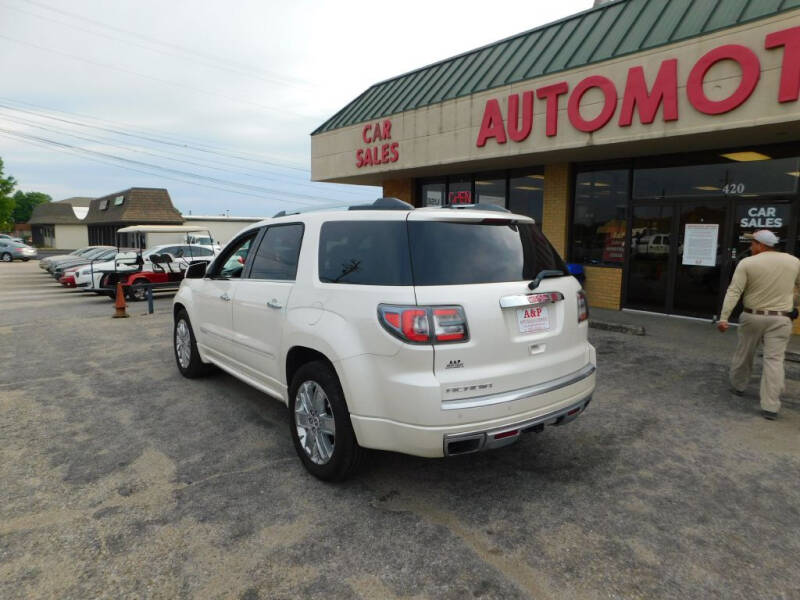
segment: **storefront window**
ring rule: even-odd
[[[799,175],[797,158],[781,158],[781,159],[738,162],[722,162],[714,164],[688,165],[660,168],[637,169],[634,173],[633,195],[635,199],[697,197],[740,197],[744,198],[767,195],[784,195],[797,193]]]
[[[533,174],[511,177],[509,183],[509,196],[508,207],[511,212],[529,216],[535,220],[537,224],[541,227],[542,219],[544,184],[544,175],[540,173],[533,173]]]
[[[572,260],[579,263],[602,264],[621,266],[624,260],[624,243],[626,228],[626,211],[629,193],[629,170],[595,171],[579,173],[576,178],[573,226]]]
[[[449,180],[447,190],[447,204],[454,205],[466,205],[474,203],[472,192],[472,179],[469,175],[464,177],[454,177]]]
[[[481,204],[491,204],[503,207],[506,207],[506,183],[507,179],[504,177],[495,177],[481,176],[475,179],[475,189],[476,201]]]
[[[444,182],[434,182],[430,183],[423,183],[420,188],[420,195],[423,206],[443,206],[444,204],[445,192],[446,186]]]

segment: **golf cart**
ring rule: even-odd
[[[189,266],[197,262],[210,262],[217,253],[210,233],[207,229],[190,226],[137,225],[119,229],[116,236],[117,244],[120,251],[112,263],[102,270],[89,272],[91,291],[98,291],[110,297],[115,297],[117,283],[121,283],[124,293],[129,300],[138,301],[146,299],[149,285],[160,291],[176,291]],[[148,248],[148,243],[151,239],[166,242]],[[210,244],[193,244],[198,239],[208,240]],[[123,252],[122,248],[134,248]]]

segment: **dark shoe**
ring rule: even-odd
[[[778,417],[778,413],[776,412],[769,411],[765,410],[761,410],[761,416],[768,420],[776,420]]]
[[[740,397],[744,395],[744,391],[743,390],[739,390],[733,387],[734,386],[729,386],[729,391],[733,394]]]

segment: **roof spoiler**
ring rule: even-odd
[[[371,204],[350,206],[347,210],[409,210],[413,210],[414,207],[410,204],[397,198],[391,197],[383,197],[376,200]]]
[[[463,205],[448,205],[443,208],[463,210],[469,209],[476,210],[492,211],[509,213],[513,212],[504,207],[498,205],[486,203],[475,203],[477,204]]]

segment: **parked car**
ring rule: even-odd
[[[21,238],[12,236],[7,234],[0,234],[0,241],[10,241],[18,243],[25,244],[25,240]]]
[[[76,288],[75,273],[80,267],[71,267],[66,269],[60,278],[58,279],[59,283],[66,287],[71,288]]]
[[[152,248],[142,253],[140,265],[135,251],[126,251],[118,253],[114,260],[84,265],[76,272],[75,279],[77,287],[98,293],[108,293],[109,281],[103,282],[104,276],[111,273],[150,272],[161,273],[165,270],[174,271],[182,275],[186,268],[195,260],[211,260],[216,254],[210,247],[187,244],[163,244]],[[159,255],[156,268],[151,261],[151,256]],[[141,290],[136,289],[136,295],[141,295]],[[164,256],[170,257],[168,261],[163,261]],[[134,300],[143,299],[135,296]],[[160,278],[155,276],[153,282]]]
[[[72,258],[78,256],[82,256],[100,247],[101,246],[89,246],[77,249],[67,254],[46,256],[39,261],[39,267],[43,269],[47,270],[50,265],[56,261],[68,258]]]
[[[20,259],[25,262],[29,260],[37,258],[37,250],[34,248],[23,243],[10,240],[3,237],[0,241],[0,261],[5,262],[11,262],[16,259]]]
[[[524,433],[570,422],[586,409],[595,387],[596,352],[587,340],[588,308],[582,288],[531,218],[499,210],[430,208],[413,209],[397,199],[382,199],[360,210],[314,212],[276,217],[251,226],[234,238],[210,265],[191,265],[175,299],[173,341],[177,367],[185,377],[199,377],[213,364],[289,405],[291,437],[305,469],[323,480],[342,479],[355,471],[366,448],[387,450],[427,457],[449,456],[497,448],[515,442]]]
[[[77,256],[63,259],[51,263],[48,270],[56,280],[61,277],[65,269],[72,267],[91,263],[93,260],[104,261],[111,259],[116,255],[117,251],[116,247],[100,247],[81,256]]]

